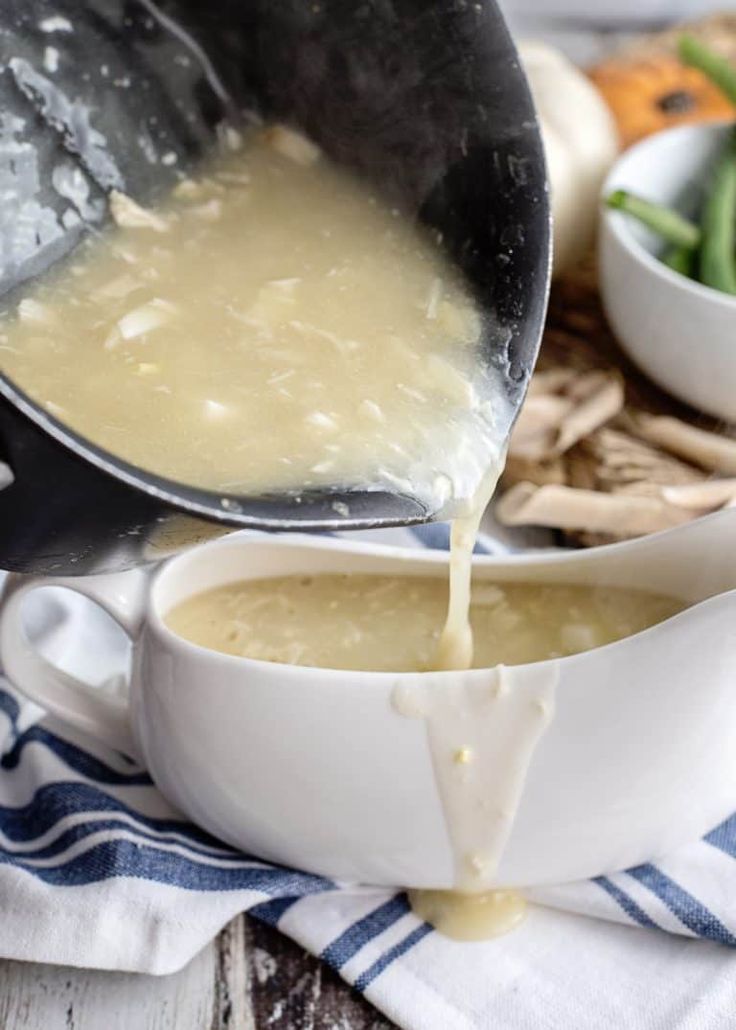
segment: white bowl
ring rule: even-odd
[[[652,380],[676,397],[713,416],[736,423],[736,298],[695,282],[668,268],[656,257],[664,247],[658,237],[628,215],[602,207],[599,251],[600,285],[606,314],[624,350]],[[678,206],[684,198],[697,195],[715,155],[724,144],[729,127],[725,125],[682,126],[656,134],[631,148],[617,161],[604,184],[603,197],[618,189],[627,189],[653,201]]]
[[[484,706],[472,716],[483,735],[479,745],[511,766],[519,757],[502,708],[523,701],[536,676],[557,679],[547,727],[520,767],[519,790],[494,882],[509,886],[531,886],[597,875],[647,861],[712,828],[736,809],[736,552],[733,547],[736,510],[728,510],[668,532],[604,548],[515,557],[475,557],[475,581],[540,581],[647,588],[680,597],[692,607],[643,633],[576,656],[508,669],[507,690],[491,703],[489,671],[401,674],[333,671],[274,664],[213,653],[174,636],[161,619],[172,606],[193,593],[241,578],[339,571],[421,575],[447,574],[447,554],[296,536],[231,536],[175,558],[150,580],[140,572],[52,581],[12,576],[5,593],[0,630],[1,661],[11,681],[60,718],[144,760],[159,788],[179,809],[216,835],[260,857],[345,881],[424,887],[451,887],[454,881],[453,849],[424,720],[403,715],[393,702],[397,686],[451,687],[461,701],[483,690]],[[21,633],[21,608],[27,592],[53,581],[92,597],[112,614],[132,637],[134,657],[129,703],[88,687],[47,665]],[[497,819],[497,809],[478,809],[478,826]],[[486,796],[492,799],[498,782],[489,776]]]

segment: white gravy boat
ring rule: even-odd
[[[205,545],[172,560],[153,576],[139,572],[57,580],[10,577],[0,625],[0,658],[13,684],[65,721],[143,759],[162,792],[187,815],[219,837],[258,856],[344,881],[443,888],[454,885],[453,853],[436,781],[424,721],[402,716],[391,703],[396,684],[427,676],[333,671],[265,663],[207,651],[173,635],[160,618],[175,604],[194,593],[235,580],[297,573],[348,572],[430,575],[446,572],[447,554],[308,537],[236,535]],[[592,876],[646,861],[704,833],[736,809],[736,511],[729,510],[648,538],[592,550],[474,559],[475,580],[560,582],[640,588],[674,595],[692,606],[663,623],[627,639],[568,658],[509,669],[509,688],[522,689],[529,670],[556,665],[555,714],[532,754],[514,820],[495,875],[498,885],[522,887]],[[47,665],[26,640],[20,621],[22,600],[34,587],[59,584],[92,597],[115,617],[134,641],[129,702],[102,694]],[[463,674],[471,678],[489,677],[486,669]]]

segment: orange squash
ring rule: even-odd
[[[590,70],[590,76],[610,106],[617,124],[623,145],[627,146],[654,132],[680,124],[723,120],[736,117],[736,109],[700,71],[685,66],[675,57],[665,53],[649,56],[620,57],[607,60]]]

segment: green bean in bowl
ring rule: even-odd
[[[723,213],[732,207],[730,160],[734,164],[734,127],[728,123],[682,125],[649,136],[624,152],[615,163],[604,186],[599,238],[599,280],[602,299],[611,327],[625,352],[649,377],[674,396],[707,413],[736,425],[736,291],[733,287],[733,230],[736,217]]]
[[[704,285],[728,294],[736,295],[736,125],[728,135],[724,147],[706,171],[702,185],[702,196],[694,211],[685,212],[624,188],[614,190],[605,197],[607,206],[631,216],[658,236],[662,243],[660,258],[669,268]],[[685,35],[679,40],[679,53],[682,61],[699,69],[711,79],[732,102],[736,105],[736,67],[694,37]]]

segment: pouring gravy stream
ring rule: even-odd
[[[456,671],[457,677],[442,677],[418,686],[397,685],[392,699],[399,713],[425,720],[435,773],[448,827],[455,863],[455,890],[410,890],[410,904],[417,915],[454,940],[482,940],[511,930],[525,917],[526,903],[519,891],[490,889],[518,806],[526,773],[537,741],[551,718],[553,712],[555,676],[543,672],[530,697],[518,688],[510,692],[506,668],[498,666],[490,672],[489,682],[480,684],[460,674],[473,666],[473,637],[470,619],[472,556],[484,511],[493,494],[503,468],[501,455],[488,471],[466,515],[454,519],[451,527],[448,612],[434,664],[437,671]]]

